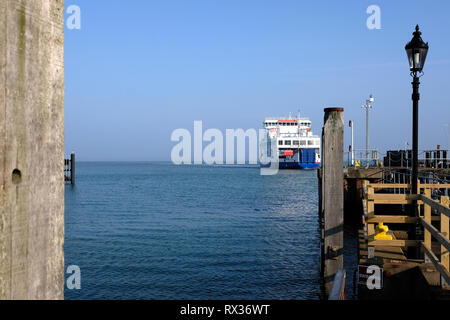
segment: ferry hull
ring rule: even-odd
[[[321,163],[312,163],[294,162],[279,162],[279,169],[291,169],[310,170],[319,169],[321,165]],[[261,167],[270,167],[270,164],[266,164],[268,165],[261,165]]]

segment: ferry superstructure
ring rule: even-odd
[[[280,169],[315,169],[319,168],[321,164],[320,155],[320,137],[312,134],[311,127],[311,121],[307,118],[301,118],[299,114],[297,118],[287,117],[289,118],[279,117],[270,117],[266,118],[263,124],[267,134],[271,141],[276,141]]]

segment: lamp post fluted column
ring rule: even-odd
[[[413,126],[412,130],[413,130],[412,134],[413,142],[412,151],[413,155],[412,174],[412,190],[411,190],[413,194],[419,194],[418,185],[418,166],[419,168],[418,159],[418,106],[420,98],[419,89],[420,82],[419,81],[419,77],[414,72],[412,85],[413,87],[412,102],[413,100]],[[417,204],[417,200],[414,203],[414,216],[418,215]]]
[[[413,37],[409,43],[405,47],[406,53],[407,53],[411,76],[414,78],[412,83],[413,89],[412,97],[413,103],[413,122],[412,131],[413,145],[412,149],[413,157],[412,171],[411,192],[413,194],[419,194],[421,190],[418,190],[418,170],[419,166],[418,157],[418,106],[420,98],[419,89],[420,84],[419,79],[423,69],[429,48],[428,43],[426,43],[422,40],[418,25],[416,25],[415,32],[413,32]],[[414,201],[411,209],[411,216],[418,216],[418,208],[417,201]]]
[[[413,37],[409,43],[405,47],[410,68],[410,72],[413,79],[412,83],[413,89],[412,97],[413,103],[413,122],[412,131],[413,145],[412,149],[413,157],[412,171],[411,192],[413,194],[420,194],[420,190],[418,188],[418,173],[419,169],[418,154],[418,106],[420,98],[419,91],[419,84],[420,86],[419,77],[423,74],[422,72],[429,48],[428,43],[426,43],[422,40],[418,25],[416,25],[415,32],[413,32]],[[413,217],[418,217],[418,204],[417,200],[414,200],[411,207],[410,215]],[[410,230],[414,239],[419,239],[420,227],[418,222],[414,228],[416,230]],[[419,248],[417,247],[414,255],[418,257],[420,254]]]

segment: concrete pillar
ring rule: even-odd
[[[343,268],[343,234],[344,222],[343,207],[344,203],[343,160],[343,133],[344,125],[343,108],[325,108],[324,123],[322,138],[322,201],[323,229],[322,258],[322,273],[326,294],[330,292],[334,276],[337,271]]]
[[[63,299],[64,279],[64,256],[63,252],[64,232],[64,19],[64,0],[0,0],[0,7],[0,269],[0,299]]]

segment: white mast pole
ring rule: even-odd
[[[366,100],[366,104],[363,106],[361,107],[366,109],[366,167],[370,166],[369,165],[369,109],[373,108],[372,107],[371,103],[375,100],[371,94],[368,100]]]
[[[352,120],[351,122],[350,120],[349,125],[351,128],[351,164],[353,167],[354,163],[354,125]]]

